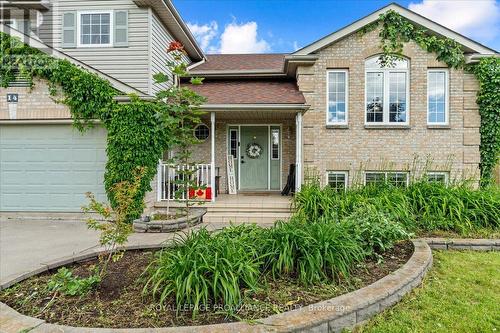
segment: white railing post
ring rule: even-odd
[[[162,186],[163,183],[162,178],[162,167],[163,165],[161,160],[159,160],[157,168],[157,190],[156,188],[157,194],[157,200],[158,202],[162,200],[163,187]]]
[[[187,175],[183,171],[191,170],[194,171],[192,175],[193,184],[200,187],[210,187],[214,190],[214,185],[212,169],[212,164],[199,164],[194,166],[166,164],[166,163],[160,160],[157,169],[157,200],[160,201],[165,200],[169,201],[174,200],[185,200],[189,198],[189,189],[185,189],[184,193],[181,194],[180,198],[176,198],[175,194],[178,189],[178,184],[176,184],[176,179],[179,174]]]
[[[210,182],[209,186],[211,187],[212,191],[212,202],[215,202],[215,190],[216,192],[215,185],[215,146],[216,130],[215,123],[216,119],[215,116],[215,112],[211,112],[211,144],[211,154],[210,175]]]

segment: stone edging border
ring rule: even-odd
[[[258,321],[254,325],[244,322],[185,327],[171,327],[154,329],[150,328],[128,329],[82,328],[72,327],[47,323],[43,320],[25,316],[4,304],[0,302],[0,324],[3,332],[18,332],[23,330],[35,333],[45,332],[98,333],[120,333],[124,332],[139,333],[180,333],[197,332],[201,333],[224,332],[336,332],[360,323],[398,302],[404,295],[420,284],[425,274],[432,264],[432,256],[431,249],[424,240],[413,240],[414,252],[411,258],[401,268],[370,285],[350,293],[345,294],[335,298],[290,311],[268,317]],[[49,263],[41,268],[18,277],[0,286],[1,290],[17,282],[50,269],[97,256],[101,251],[95,251],[89,253],[72,256]],[[124,248],[129,250],[143,248],[157,248],[162,246],[152,245],[147,247],[133,246]]]
[[[488,251],[500,251],[500,239],[460,239],[438,238],[422,238],[432,249],[451,250],[465,250]]]
[[[42,320],[22,315],[13,309],[0,302],[0,326],[3,332],[36,332],[101,333],[170,333],[177,332],[181,333],[196,332],[201,333],[224,332],[240,332],[244,333],[261,332],[339,332],[344,328],[349,328],[361,323],[394,304],[415,287],[420,284],[424,276],[432,264],[432,254],[431,249],[458,250],[477,250],[481,251],[500,250],[500,240],[490,239],[462,239],[426,238],[413,240],[414,252],[411,258],[401,268],[370,285],[350,293],[295,310],[282,313],[260,320],[254,325],[242,322],[201,326],[182,327],[125,329],[85,328],[72,327],[47,323]],[[100,254],[102,250],[95,250],[85,253],[61,258],[45,264],[38,269],[18,276],[0,285],[0,290],[10,286],[29,277],[57,267],[92,258]],[[152,244],[145,246],[136,245],[123,247],[127,250],[160,248],[166,246],[161,244]]]

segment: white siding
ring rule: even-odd
[[[52,18],[49,14],[39,30],[40,36],[45,43],[53,40],[53,47],[61,50],[67,54],[143,92],[148,93],[150,80],[149,76],[148,9],[137,7],[132,0],[52,0]],[[129,47],[117,48],[111,47],[89,48],[61,48],[61,20],[63,11],[106,10],[128,10],[129,16]]]

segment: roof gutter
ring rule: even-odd
[[[497,54],[476,54],[466,55],[465,59],[466,63],[466,64],[470,64],[477,63],[483,58],[493,57],[498,58],[500,57],[500,54],[496,53]]]
[[[201,109],[207,111],[215,111],[213,112],[222,111],[226,111],[230,110],[239,111],[254,111],[258,110],[263,111],[305,111],[309,109],[311,105],[303,104],[205,104],[201,105]]]
[[[192,34],[190,30],[184,22],[174,5],[172,4],[171,0],[163,0],[163,1],[167,7],[171,12],[177,22],[177,23],[182,29],[185,33],[195,50],[200,59],[204,60],[206,57],[203,51],[198,44],[196,40]]]

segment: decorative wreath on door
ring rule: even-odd
[[[259,158],[262,152],[262,148],[259,144],[254,142],[247,145],[246,152],[246,154],[249,158],[254,159],[255,159]]]

